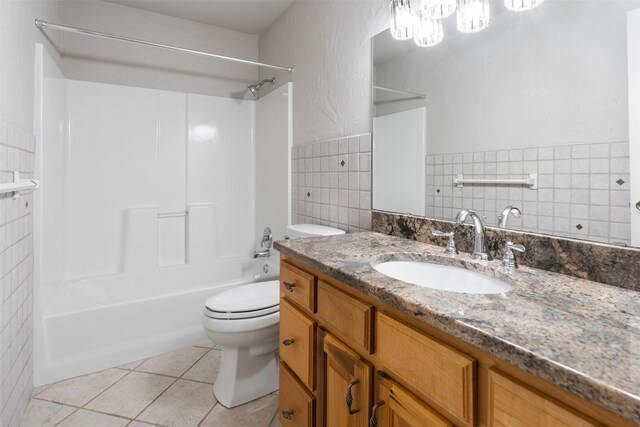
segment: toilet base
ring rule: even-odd
[[[271,351],[265,354],[256,354],[249,348],[231,348],[223,347],[218,374],[214,386],[214,394],[219,403],[227,408],[231,408],[249,402],[278,390],[278,361],[275,352]]]

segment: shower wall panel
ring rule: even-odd
[[[254,224],[253,156],[254,102],[81,81],[67,80],[67,113],[69,129],[67,166],[67,198],[65,204],[65,280],[121,273],[127,271],[141,271],[175,265],[248,255],[253,248]]]
[[[212,238],[216,258],[222,258],[247,255],[253,248],[255,230],[254,225],[254,119],[255,103],[224,98],[199,95],[188,95],[188,122],[189,134],[188,151],[187,200],[190,205],[208,205],[214,226],[215,234]]]
[[[122,270],[123,233],[125,225],[123,211],[130,208],[156,206],[158,198],[158,92],[154,90],[69,80],[68,85],[69,154],[68,167],[67,235],[66,272],[67,279],[116,273]]]

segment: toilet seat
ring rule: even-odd
[[[279,311],[263,316],[232,320],[222,319],[210,317],[205,315],[202,320],[203,327],[208,331],[228,334],[254,332],[277,325],[279,321]]]
[[[267,316],[279,311],[279,280],[270,281],[260,282],[239,286],[211,297],[206,301],[204,315],[213,319],[230,320],[250,319]]]
[[[209,309],[207,306],[204,314],[208,317],[215,319],[235,320],[238,319],[246,319],[265,316],[279,311],[279,304],[274,306],[268,307],[261,309],[248,311],[236,312],[230,312],[216,311]]]

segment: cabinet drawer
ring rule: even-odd
[[[489,373],[489,426],[522,427],[528,426],[579,427],[591,427],[600,425],[572,409],[561,404],[516,380],[503,375],[492,369]]]
[[[380,361],[390,373],[419,390],[441,407],[470,426],[475,424],[474,392],[475,388],[475,360],[384,314],[378,312],[376,330],[376,350]]]
[[[319,320],[331,330],[341,333],[351,346],[358,350],[362,350],[368,353],[372,353],[372,337],[373,307],[337,289],[330,285],[320,281],[318,285],[318,295],[317,316]]]
[[[284,427],[312,427],[315,407],[315,399],[299,382],[285,364],[280,364],[280,384],[278,412],[279,420]]]
[[[300,306],[315,313],[315,297],[316,293],[314,276],[282,261],[280,271],[280,295],[293,301]]]
[[[315,385],[314,376],[316,336],[316,322],[310,318],[284,299],[281,299],[280,306],[280,357],[310,390],[314,390]]]

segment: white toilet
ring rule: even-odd
[[[235,407],[268,394],[278,389],[278,363],[276,352],[278,348],[279,326],[279,280],[274,280],[243,285],[221,293],[212,297],[206,301],[202,323],[207,334],[212,341],[222,348],[220,367],[214,386],[214,393],[218,401],[227,408]],[[294,239],[306,237],[344,234],[344,231],[329,227],[309,224],[287,225],[287,238]]]
[[[294,225],[288,225],[286,228],[286,238],[291,239],[296,239],[300,238],[324,236],[341,235],[346,233],[342,230],[326,226],[319,225],[313,224],[296,224]]]

